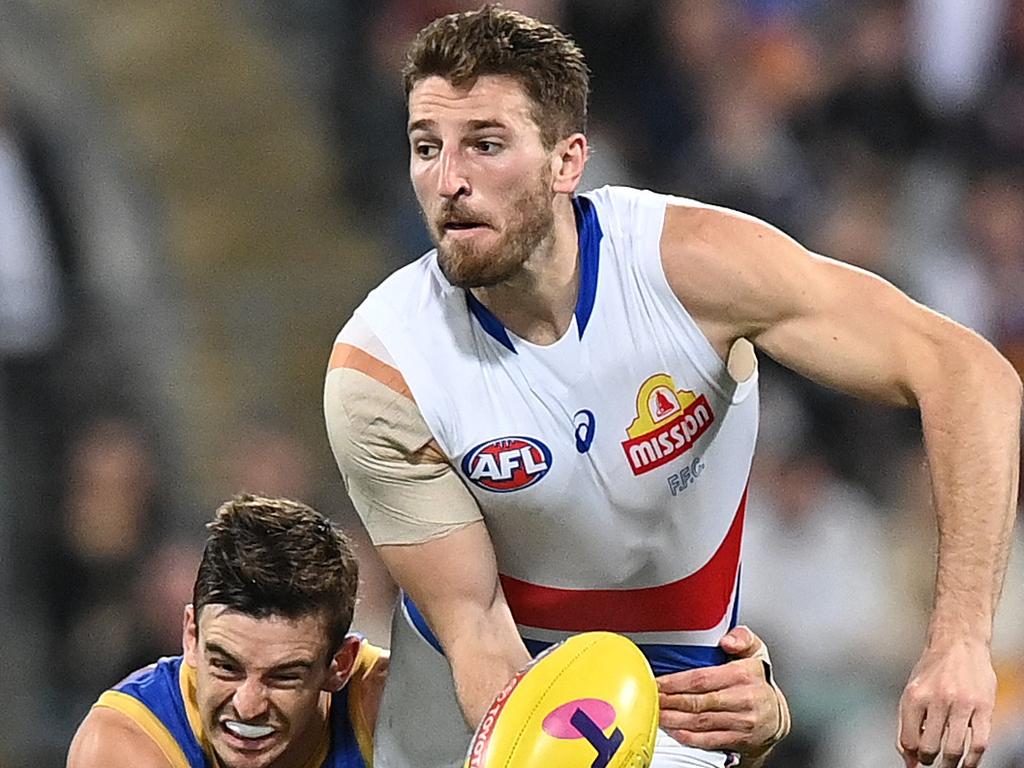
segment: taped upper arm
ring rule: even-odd
[[[154,741],[136,724],[124,714],[116,710],[96,705],[90,711],[79,727],[70,746],[66,766],[68,768],[177,768]]]
[[[482,518],[474,498],[442,454],[400,374],[362,334],[358,346],[349,345],[342,355],[336,352],[325,382],[324,407],[328,434],[335,458],[354,504],[374,544],[414,544],[436,539]]]

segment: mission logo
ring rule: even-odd
[[[677,388],[671,376],[660,372],[648,378],[640,387],[636,403],[636,417],[626,430],[629,439],[622,442],[624,452],[634,475],[639,475],[661,466],[686,453],[715,420],[709,403],[704,395]]]
[[[512,492],[532,486],[543,478],[551,468],[552,458],[550,449],[538,439],[522,436],[510,436],[496,439],[483,443],[470,450],[463,459],[461,466],[464,475],[477,486],[492,492]]]

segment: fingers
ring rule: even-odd
[[[737,695],[727,691],[717,691],[704,694],[659,694],[659,705],[662,712],[673,711],[684,713],[697,713],[713,711],[736,712],[751,708],[750,697],[741,694]]]
[[[981,758],[988,746],[991,733],[991,716],[986,713],[975,712],[972,716],[970,723],[969,745],[965,752],[963,768],[978,768]]]
[[[963,754],[952,754],[945,750],[943,750],[941,760],[936,764],[943,768],[958,768]]]
[[[693,712],[670,709],[662,709],[659,718],[660,726],[667,731],[676,730],[691,732],[701,732],[726,731],[743,734],[747,737],[754,732],[758,724],[758,720],[753,711],[730,711],[710,710]]]
[[[917,768],[918,763],[914,757],[907,752],[903,742],[902,735],[903,725],[901,720],[897,724],[896,748],[900,756],[904,762],[905,768]],[[902,714],[902,706],[901,708],[901,716]]]
[[[926,709],[926,703],[916,687],[909,685],[901,696],[898,744],[899,750],[909,768],[915,768],[918,762],[919,746]]]
[[[697,668],[667,675],[657,678],[658,688],[661,693],[705,693],[717,690],[741,683],[742,671],[731,667],[727,664],[717,667]]]
[[[917,715],[911,706],[904,705],[903,709],[897,746],[907,768],[936,765],[940,768],[956,768],[962,763],[962,768],[978,768],[989,743],[991,731],[991,716],[964,706],[957,706],[947,710],[939,707],[928,710],[923,725],[910,725]],[[914,728],[916,732],[908,734],[907,728]]]
[[[659,691],[666,694],[683,693],[706,693],[731,687],[760,682],[764,680],[763,668],[758,659],[741,659],[718,666],[698,668],[662,676],[657,678]]]
[[[971,714],[972,708],[961,705],[954,705],[949,712],[945,741],[943,747],[940,768],[957,768],[964,753],[969,732],[968,725]]]
[[[963,756],[964,768],[976,768],[988,743],[997,682],[987,644],[970,641],[953,644],[927,648],[915,666],[900,702],[900,731],[898,745],[907,765],[912,767],[918,764],[940,768],[954,768]]]
[[[924,723],[924,727],[918,740],[917,757],[922,764],[928,766],[932,765],[940,753],[949,707],[937,704],[928,710]]]
[[[898,748],[907,766],[913,768],[919,764],[926,766],[936,765],[940,768],[957,768],[966,750],[968,738],[969,710],[953,709],[939,705],[929,708],[916,739],[907,738],[902,724]],[[981,750],[973,753],[976,766],[984,749],[983,745]]]
[[[732,629],[719,640],[719,645],[728,655],[740,657],[751,657],[764,643],[747,626],[739,625]]]

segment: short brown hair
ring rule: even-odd
[[[533,117],[540,130],[543,143],[549,150],[558,140],[576,132],[585,132],[589,89],[589,72],[582,53],[578,46],[557,28],[512,10],[487,5],[476,11],[451,14],[436,19],[419,32],[409,48],[403,74],[406,96],[421,79],[438,75],[456,86],[471,85],[478,77],[486,75],[505,75],[517,80],[534,103]]]
[[[304,504],[287,499],[240,495],[220,506],[207,526],[209,533],[193,589],[193,604],[197,622],[203,606],[217,604],[255,618],[281,616],[292,619],[318,614],[324,617],[332,652],[340,647],[350,627],[354,610],[358,580],[358,566],[347,537],[323,515]]]

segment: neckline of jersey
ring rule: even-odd
[[[593,200],[581,195],[573,197],[572,201],[578,237],[578,249],[580,264],[580,282],[574,316],[579,338],[582,338],[593,311],[596,297],[598,277],[600,245],[603,233]],[[468,309],[485,332],[514,354],[518,354],[513,336],[497,317],[467,289],[465,293]],[[562,338],[549,345],[533,344],[516,336],[517,341],[536,349],[545,349],[558,345]],[[563,338],[572,330],[570,326]]]

